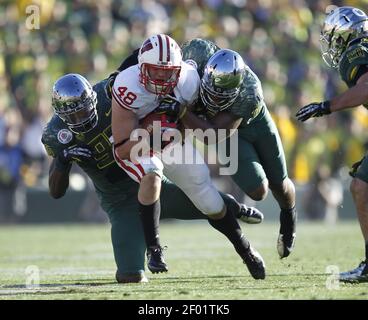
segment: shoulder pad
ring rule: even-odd
[[[220,49],[216,44],[208,40],[197,38],[185,43],[182,47],[183,57],[183,61],[190,60],[194,61],[198,65],[197,70],[201,78],[203,75],[204,67],[211,56]]]
[[[140,108],[137,103],[137,97],[142,96],[146,94],[139,82],[139,70],[137,64],[122,71],[116,76],[112,89],[112,95],[119,105],[123,108],[134,111]]]
[[[71,145],[74,140],[74,135],[60,119],[56,115],[55,114],[48,123],[44,129],[41,140],[49,156],[54,157],[62,150],[67,146]]]
[[[199,92],[200,80],[199,76],[196,69],[190,64],[183,62],[182,67],[180,78],[177,87],[180,96],[184,101],[186,103],[191,104],[197,100]],[[174,88],[174,92],[176,91]]]
[[[258,115],[264,103],[263,91],[262,88],[261,83],[255,73],[248,67],[247,74],[243,82],[239,95],[231,107],[230,111],[235,115],[243,118],[247,121],[252,119]]]
[[[339,72],[342,79],[346,84],[350,87],[355,85],[357,80],[356,77],[360,65],[368,65],[368,42],[361,41],[357,44],[354,44],[347,49],[343,55],[340,61],[339,66]]]

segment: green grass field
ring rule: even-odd
[[[278,258],[276,247],[278,228],[276,224],[249,225],[241,224],[253,245],[264,257],[267,267],[267,276],[265,281],[254,281],[226,239],[203,222],[190,223],[161,223],[161,242],[169,246],[165,256],[171,270],[167,274],[153,275],[146,271],[150,283],[123,285],[116,284],[114,279],[115,269],[111,246],[109,225],[68,225],[0,226],[0,299],[175,299],[363,299],[368,299],[368,283],[356,285],[348,284],[341,284],[333,289],[327,289],[326,284],[329,276],[325,268],[331,265],[339,267],[341,271],[355,267],[363,256],[362,237],[357,223],[341,223],[333,227],[320,224],[299,224],[295,251],[289,258],[282,260]],[[36,289],[26,288],[26,268],[30,265],[37,265],[40,271],[40,287]]]

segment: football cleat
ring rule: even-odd
[[[280,229],[278,238],[277,243],[277,250],[279,255],[281,259],[289,256],[293,249],[294,248],[296,235],[295,231],[296,227],[297,213],[295,209],[293,209],[291,214],[289,210],[285,212],[282,210],[280,214]]]
[[[148,282],[148,280],[143,272],[133,273],[119,273],[119,271],[117,269],[115,276],[117,282],[120,283],[144,283]]]
[[[367,261],[362,261],[357,268],[353,269],[349,271],[340,273],[339,276],[339,280],[342,282],[353,283],[357,283],[368,282],[368,266]]]
[[[147,248],[147,253],[148,269],[153,273],[157,273],[166,272],[168,271],[168,267],[164,259],[163,253],[163,249],[166,249],[167,247],[162,248],[161,246],[154,246],[156,247],[151,247]]]
[[[238,214],[237,217],[237,218],[246,223],[251,224],[258,224],[262,222],[264,217],[262,213],[257,209],[253,207],[247,207],[246,205],[242,204],[241,205],[241,209]]]
[[[242,203],[240,203],[230,194],[226,194],[226,196],[230,198],[237,204],[236,207],[236,211],[235,215],[237,219],[239,219],[244,222],[250,224],[258,224],[262,222],[264,217],[263,213],[261,212],[257,209],[253,207],[249,207]],[[240,206],[240,210],[238,209]]]
[[[254,279],[265,279],[266,274],[265,269],[265,264],[263,259],[259,253],[254,249],[250,245],[249,247],[246,251],[239,253],[239,254],[243,260],[244,264],[246,264],[247,267],[250,273]]]

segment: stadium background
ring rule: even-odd
[[[289,174],[296,184],[298,192],[298,206],[302,218],[336,220],[336,212],[343,218],[356,218],[348,188],[350,179],[348,173],[349,167],[363,156],[368,140],[368,111],[363,108],[336,114],[303,124],[296,123],[294,116],[298,108],[312,101],[322,101],[345,89],[336,72],[323,65],[319,48],[319,30],[327,5],[353,5],[368,11],[368,1],[252,0],[152,0],[130,1],[103,0],[95,1],[84,0],[72,1],[44,0],[0,0],[0,157],[12,157],[12,167],[5,167],[0,163],[0,223],[67,221],[106,221],[106,217],[99,208],[91,185],[78,168],[74,168],[70,189],[64,199],[56,201],[49,197],[47,191],[48,167],[49,163],[40,141],[43,127],[52,114],[50,94],[53,82],[61,75],[71,72],[80,73],[94,83],[108,76],[132,50],[138,47],[147,36],[156,33],[169,33],[180,43],[195,37],[210,38],[220,46],[237,50],[262,81],[266,102],[278,126],[286,152]],[[35,3],[40,9],[40,29],[29,30],[26,25],[26,7]],[[277,218],[278,212],[270,194],[267,199],[258,205],[265,213],[267,219]],[[226,179],[216,180],[220,189],[235,193],[238,199],[243,200],[243,195]]]

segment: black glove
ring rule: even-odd
[[[299,121],[303,121],[303,122],[312,117],[320,117],[331,113],[330,106],[330,102],[328,101],[323,101],[325,102],[316,103],[312,103],[308,105],[301,108],[296,114],[296,116]]]
[[[91,160],[91,159],[93,155],[91,150],[90,147],[86,146],[80,146],[74,145],[62,150],[58,155],[58,161],[64,165],[67,165],[71,163],[71,162],[75,160],[86,161]]]
[[[161,101],[159,105],[154,111],[160,114],[165,114],[170,117],[172,121],[176,121],[178,120],[181,113],[182,109],[181,103],[175,98],[171,96],[165,96]]]

